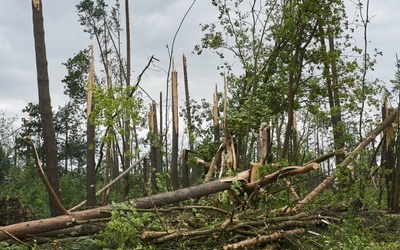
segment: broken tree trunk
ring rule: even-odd
[[[70,213],[71,214],[50,218],[15,224],[3,227],[0,227],[0,241],[6,240],[12,238],[12,236],[19,238],[23,238],[27,235],[34,235],[54,231],[92,222],[94,220],[111,217],[110,211],[115,208],[112,206],[106,206],[98,208],[83,211]],[[231,182],[223,182],[218,180],[197,186],[159,194],[152,196],[140,198],[133,200],[136,208],[140,209],[151,208],[155,206],[159,206],[176,203],[193,198],[198,198],[229,189],[231,186]]]
[[[172,88],[172,120],[173,118],[172,127],[172,138],[171,165],[171,182],[173,189],[178,189],[179,187],[178,168],[178,140],[179,136],[178,111],[178,93],[177,84],[178,86],[177,77],[177,71],[173,70],[171,74]]]
[[[55,231],[93,222],[110,217],[110,211],[116,208],[112,206],[106,206],[98,208],[83,211],[70,213],[70,214],[52,218],[38,220],[0,227],[0,241],[6,240],[14,237],[19,238]],[[233,177],[229,177],[195,186],[141,198],[136,199],[126,203],[135,204],[136,209],[143,209],[156,207],[176,203],[187,200],[198,198],[222,191],[230,189],[233,181],[240,181],[247,182],[249,179],[249,170],[246,170]],[[301,173],[315,169],[316,162],[307,165],[314,167],[288,167],[277,172],[263,177],[257,184],[262,185],[269,183],[279,177],[286,177],[294,174]]]
[[[310,193],[295,206],[290,212],[298,213],[308,202],[316,197],[320,193],[328,187],[335,179],[337,175],[342,169],[350,164],[361,151],[363,149],[372,141],[374,140],[376,136],[380,133],[394,121],[397,115],[399,108],[394,109],[388,117],[377,127],[372,131],[369,134],[342,162],[335,169],[330,176],[329,176],[323,181]]]

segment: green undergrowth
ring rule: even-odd
[[[279,217],[259,208],[255,209],[251,208],[245,213],[225,214],[213,207],[204,210],[199,200],[198,208],[192,208],[192,203],[179,207],[169,207],[161,208],[157,211],[145,210],[138,210],[132,205],[118,205],[119,209],[112,212],[112,219],[106,228],[96,235],[73,238],[61,237],[57,239],[52,239],[50,243],[40,244],[34,241],[28,242],[34,249],[69,249],[73,250],[94,249],[221,249],[225,245],[243,240],[247,237],[222,230],[217,230],[213,233],[202,235],[174,238],[158,244],[151,239],[142,240],[140,235],[144,232],[160,232],[170,230],[175,230],[181,232],[199,230],[212,230],[218,227],[230,217],[243,222],[255,217]],[[257,245],[246,249],[358,249],[384,250],[400,249],[400,215],[392,214],[380,210],[368,211],[328,210],[324,209],[307,213],[310,215],[321,216],[328,219],[322,219],[316,224],[306,227],[306,233],[299,235],[286,235],[281,239],[268,244]],[[30,248],[26,246],[15,244],[15,242],[0,242],[0,249],[18,250]],[[252,238],[251,233],[260,233],[259,229],[250,227],[244,228],[249,234],[248,238]],[[262,229],[267,233],[268,224]],[[284,228],[288,230],[292,228]]]
[[[287,206],[293,206],[290,190],[278,182],[270,184],[266,189],[260,189],[256,195],[246,195],[240,182],[233,182],[231,191],[225,191],[195,200],[191,200],[172,205],[159,207],[155,209],[136,209],[134,204],[113,204],[117,209],[112,211],[111,222],[96,224],[105,228],[95,235],[82,237],[64,236],[48,239],[48,243],[43,243],[43,239],[38,238],[27,242],[29,246],[15,243],[15,241],[0,242],[0,249],[16,250],[23,249],[69,249],[73,250],[102,249],[221,249],[225,246],[263,235],[269,235],[282,231],[283,238],[272,242],[254,245],[245,249],[360,249],[383,250],[400,249],[400,215],[383,211],[376,199],[377,195],[375,189],[365,189],[364,195],[359,195],[357,189],[350,188],[346,191],[343,187],[339,193],[334,189],[327,189],[315,199],[307,204],[302,210],[307,214],[296,222],[314,221],[302,226],[280,224],[275,220],[289,215],[277,213],[277,209]],[[247,224],[238,231],[225,230],[222,225],[227,221],[233,224],[242,223]],[[296,229],[298,227],[305,227],[305,233],[296,235],[284,234],[285,231]],[[163,237],[152,237],[157,233],[169,232]],[[254,225],[259,221],[269,223]],[[309,184],[302,182],[297,183],[304,186]]]

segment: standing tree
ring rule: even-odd
[[[96,178],[95,177],[96,173],[95,167],[96,169],[95,162],[95,132],[96,128],[91,119],[91,113],[93,106],[92,99],[94,84],[94,61],[93,48],[91,48],[91,54],[90,71],[88,79],[87,102],[87,142],[86,146],[87,152],[87,163],[86,161],[87,167],[86,187],[87,195],[87,206],[92,207],[96,205],[96,197],[95,182]]]
[[[37,79],[40,112],[43,131],[43,136],[45,152],[45,167],[48,178],[52,187],[55,191],[58,197],[62,196],[59,189],[59,173],[57,155],[57,148],[55,135],[55,131],[53,123],[53,115],[51,106],[51,102],[49,86],[49,82],[47,62],[44,28],[43,22],[42,1],[38,0],[39,1],[32,1],[33,28],[34,38],[36,57]],[[50,198],[50,208],[52,216],[60,215],[61,213],[55,204],[55,202]]]

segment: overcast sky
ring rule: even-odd
[[[30,102],[38,103],[33,37],[31,5],[30,1],[14,0],[10,1],[0,0],[3,6],[0,10],[0,110],[12,115],[17,114],[21,116],[21,110]],[[141,72],[152,54],[159,59],[158,66],[166,70],[168,66],[168,56],[166,45],[171,45],[173,37],[183,16],[191,4],[192,0],[149,0],[131,1],[131,11],[133,80]],[[65,67],[61,64],[80,50],[88,47],[92,42],[77,21],[76,8],[77,0],[43,0],[44,21],[50,82],[50,87],[53,108],[64,104],[67,99],[64,95],[61,81],[66,73]],[[202,36],[199,24],[215,21],[217,17],[217,12],[209,0],[198,0],[189,14],[178,35],[175,46],[175,66],[178,71],[179,82],[183,82],[182,77],[182,63],[181,59],[183,52],[187,57],[191,97],[199,101],[203,98],[211,99],[215,86],[218,82],[222,88],[222,81],[216,68],[221,62],[216,55],[209,53],[199,56],[192,53],[194,46],[199,43]],[[395,70],[395,53],[400,51],[400,30],[397,13],[400,8],[400,0],[387,0],[383,1],[373,0],[370,3],[370,11],[371,21],[368,32],[370,53],[376,48],[383,52],[383,57],[379,57],[375,72],[369,75],[370,79],[378,78],[387,83],[393,78]],[[148,71],[140,84],[154,99],[158,100],[160,91],[165,91],[166,74],[161,71]],[[350,20],[355,15],[354,6],[348,12]],[[362,42],[362,37],[356,37],[357,41]],[[346,0],[347,4],[351,5],[351,0]],[[180,84],[181,92],[184,84]]]

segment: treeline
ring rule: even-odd
[[[57,168],[60,179],[51,172],[46,153],[42,111],[39,104],[30,103],[23,110],[27,117],[22,119],[21,128],[15,131],[15,118],[1,117],[0,168],[1,196],[18,196],[42,218],[50,215],[47,194],[36,173],[32,151],[20,138],[29,138],[34,144],[49,179],[59,183],[59,192],[65,207],[69,208],[86,199],[88,207],[144,196],[152,193],[174,190],[236,173],[256,165],[262,176],[275,171],[277,167],[299,166],[319,156],[344,147],[350,152],[383,120],[390,114],[387,101],[394,100],[400,79],[398,71],[392,82],[394,89],[389,89],[378,80],[370,80],[369,72],[379,66],[368,45],[368,26],[371,20],[367,8],[359,3],[359,23],[349,23],[343,1],[254,1],[250,4],[240,1],[211,1],[219,12],[217,20],[201,26],[204,36],[194,48],[199,55],[205,50],[211,50],[222,59],[234,58],[221,65],[223,90],[213,92],[213,102],[192,100],[190,96],[190,75],[186,69],[191,65],[183,58],[182,75],[173,65],[173,48],[166,72],[166,89],[157,97],[149,96],[140,81],[158,61],[153,55],[137,76],[131,74],[129,8],[123,9],[118,1],[111,3],[101,0],[84,0],[77,4],[77,14],[84,31],[92,38],[93,46],[78,52],[65,63],[67,74],[62,81],[69,100],[65,105],[54,110],[52,115],[57,148]],[[390,126],[382,136],[378,136],[354,160],[352,167],[341,172],[334,180],[338,187],[351,192],[352,196],[362,200],[368,192],[376,192],[376,204],[398,210],[399,184],[398,138],[396,126]],[[327,176],[331,175],[345,158],[346,154],[338,154],[334,158],[321,163],[321,167],[308,183],[307,188],[311,189]],[[149,155],[109,191],[96,196],[96,191],[109,183],[144,155]],[[352,34],[356,28],[365,29],[364,37],[358,38],[366,41],[361,49],[354,44]],[[185,98],[177,96],[178,77],[184,78]],[[33,7],[33,12],[41,16],[42,9]],[[94,68],[94,60],[99,61],[100,68]],[[60,212],[53,207],[51,215],[55,215]],[[184,105],[178,103],[178,99],[185,99]]]

